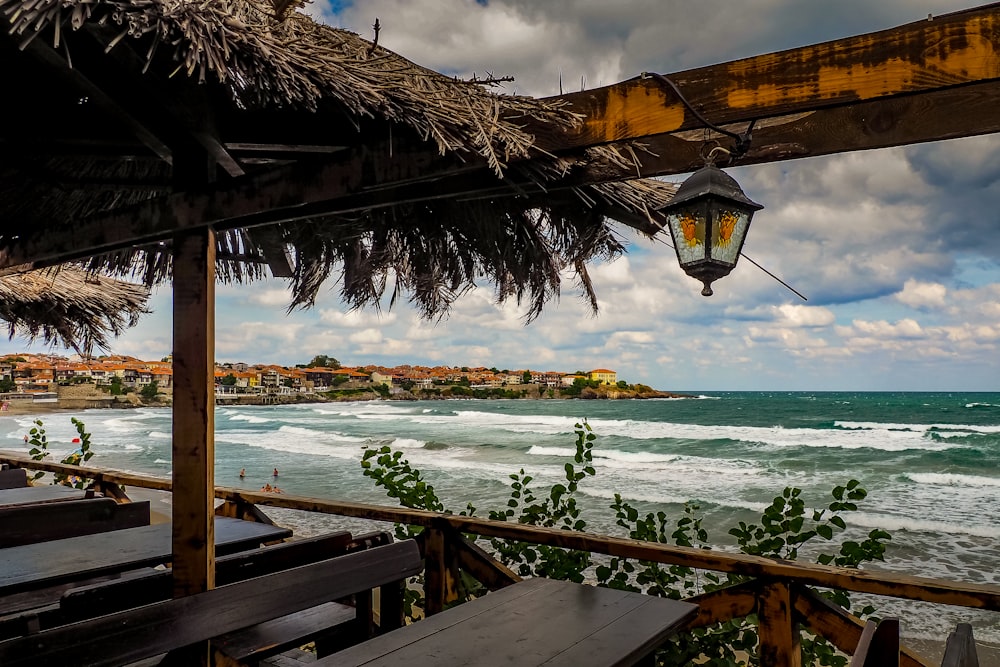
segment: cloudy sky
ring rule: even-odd
[[[733,172],[749,196],[767,207],[756,216],[744,252],[810,298],[804,302],[749,263],[742,262],[709,299],[700,296],[700,284],[683,275],[669,246],[631,237],[628,255],[593,270],[602,308],[593,318],[568,281],[560,300],[526,328],[516,305],[496,307],[487,288],[462,297],[447,320],[426,324],[404,305],[389,312],[346,313],[331,290],[312,310],[284,316],[288,294],[278,281],[218,290],[217,359],[299,364],[318,354],[330,354],[346,364],[440,364],[564,370],[610,367],[626,380],[675,390],[1000,390],[1000,138],[992,136],[742,168]],[[611,84],[648,70],[666,73],[890,27],[975,4],[958,0],[748,0],[738,3],[727,0],[358,0],[354,2],[315,0],[309,11],[323,21],[370,36],[375,17],[381,22],[380,43],[423,65],[455,75],[513,75],[508,91],[541,96],[558,93],[560,76],[567,90]],[[113,351],[157,359],[170,351],[170,294],[162,289],[151,300],[155,312],[117,341]],[[27,349],[24,340],[0,342],[0,352]]]

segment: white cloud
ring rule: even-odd
[[[352,329],[364,329],[392,324],[397,318],[397,314],[393,312],[353,311],[347,311],[328,309],[320,309],[320,321],[338,327]]]
[[[881,339],[918,338],[924,336],[924,330],[914,319],[906,318],[894,324],[884,321],[874,321],[854,320],[852,324],[854,331]]]
[[[287,289],[255,289],[254,286],[247,287],[243,286],[241,292],[249,303],[260,306],[273,307],[287,307],[293,298]]]
[[[787,327],[827,327],[834,323],[835,317],[832,311],[825,307],[817,307],[789,304],[784,304],[773,308],[776,312],[776,321],[779,325]]]
[[[352,334],[348,337],[348,341],[354,344],[361,345],[365,345],[369,346],[375,344],[381,344],[384,340],[383,332],[379,329],[369,328]]]
[[[914,279],[909,279],[904,284],[903,289],[894,296],[899,301],[913,308],[939,308],[945,306],[948,292],[947,288],[939,283],[921,282]]]

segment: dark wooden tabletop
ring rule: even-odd
[[[84,499],[87,491],[60,485],[45,485],[6,489],[0,489],[0,508],[20,505],[35,504]]]
[[[169,561],[172,553],[171,523],[158,524],[0,549],[0,596],[88,578],[156,565]],[[290,537],[293,531],[282,527],[222,517],[215,517],[216,554],[221,555],[258,547],[261,543]]]
[[[326,665],[339,667],[405,665],[409,667],[474,665],[478,667],[509,666],[586,667],[614,667],[634,665],[659,645],[697,611],[695,604],[567,582],[537,578],[529,579],[337,653],[316,662],[317,667]]]

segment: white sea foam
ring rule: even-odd
[[[158,431],[150,431],[147,437],[154,439],[170,440],[172,436],[171,433]]]
[[[246,414],[234,414],[229,417],[229,421],[240,421],[255,424],[259,424],[268,423],[274,421],[273,419]]]
[[[127,444],[123,446],[126,451],[143,451],[144,448],[138,445],[131,444]]]
[[[850,515],[847,519],[850,524],[870,528],[880,528],[892,533],[900,531],[909,531],[927,533],[941,533],[951,535],[966,535],[975,537],[995,539],[1000,538],[1000,525],[975,525],[964,522],[940,521],[914,518],[888,514],[864,512],[858,512]]]
[[[917,483],[922,484],[953,487],[962,486],[977,488],[1000,488],[1000,478],[971,475],[944,473],[908,473],[904,476]]]
[[[390,445],[395,448],[408,449],[416,449],[425,448],[426,442],[419,440],[408,438],[395,438]]]
[[[908,432],[927,433],[932,431],[941,437],[963,437],[971,433],[982,434],[1000,433],[1000,425],[980,425],[935,423],[931,424],[907,424],[867,422],[838,421],[834,424],[844,429],[877,431]]]

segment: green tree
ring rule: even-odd
[[[525,370],[522,375],[522,384],[530,384],[532,380],[532,376],[530,370]]]
[[[627,389],[628,385],[626,381],[622,380],[621,380],[617,382],[617,387],[620,389]]]
[[[158,391],[158,382],[154,380],[142,388],[139,393],[142,398],[148,400],[153,400],[157,397]]]
[[[115,396],[121,395],[125,393],[122,385],[121,378],[116,375],[111,378],[110,385],[110,393]]]
[[[0,392],[13,392],[16,388],[16,384],[13,379],[9,378],[0,379]]]
[[[221,379],[220,384],[224,386],[235,386],[237,383],[237,379],[235,375],[230,373]]]
[[[310,368],[317,367],[330,368],[335,370],[341,368],[341,364],[336,358],[325,355],[317,355],[305,366]]]

